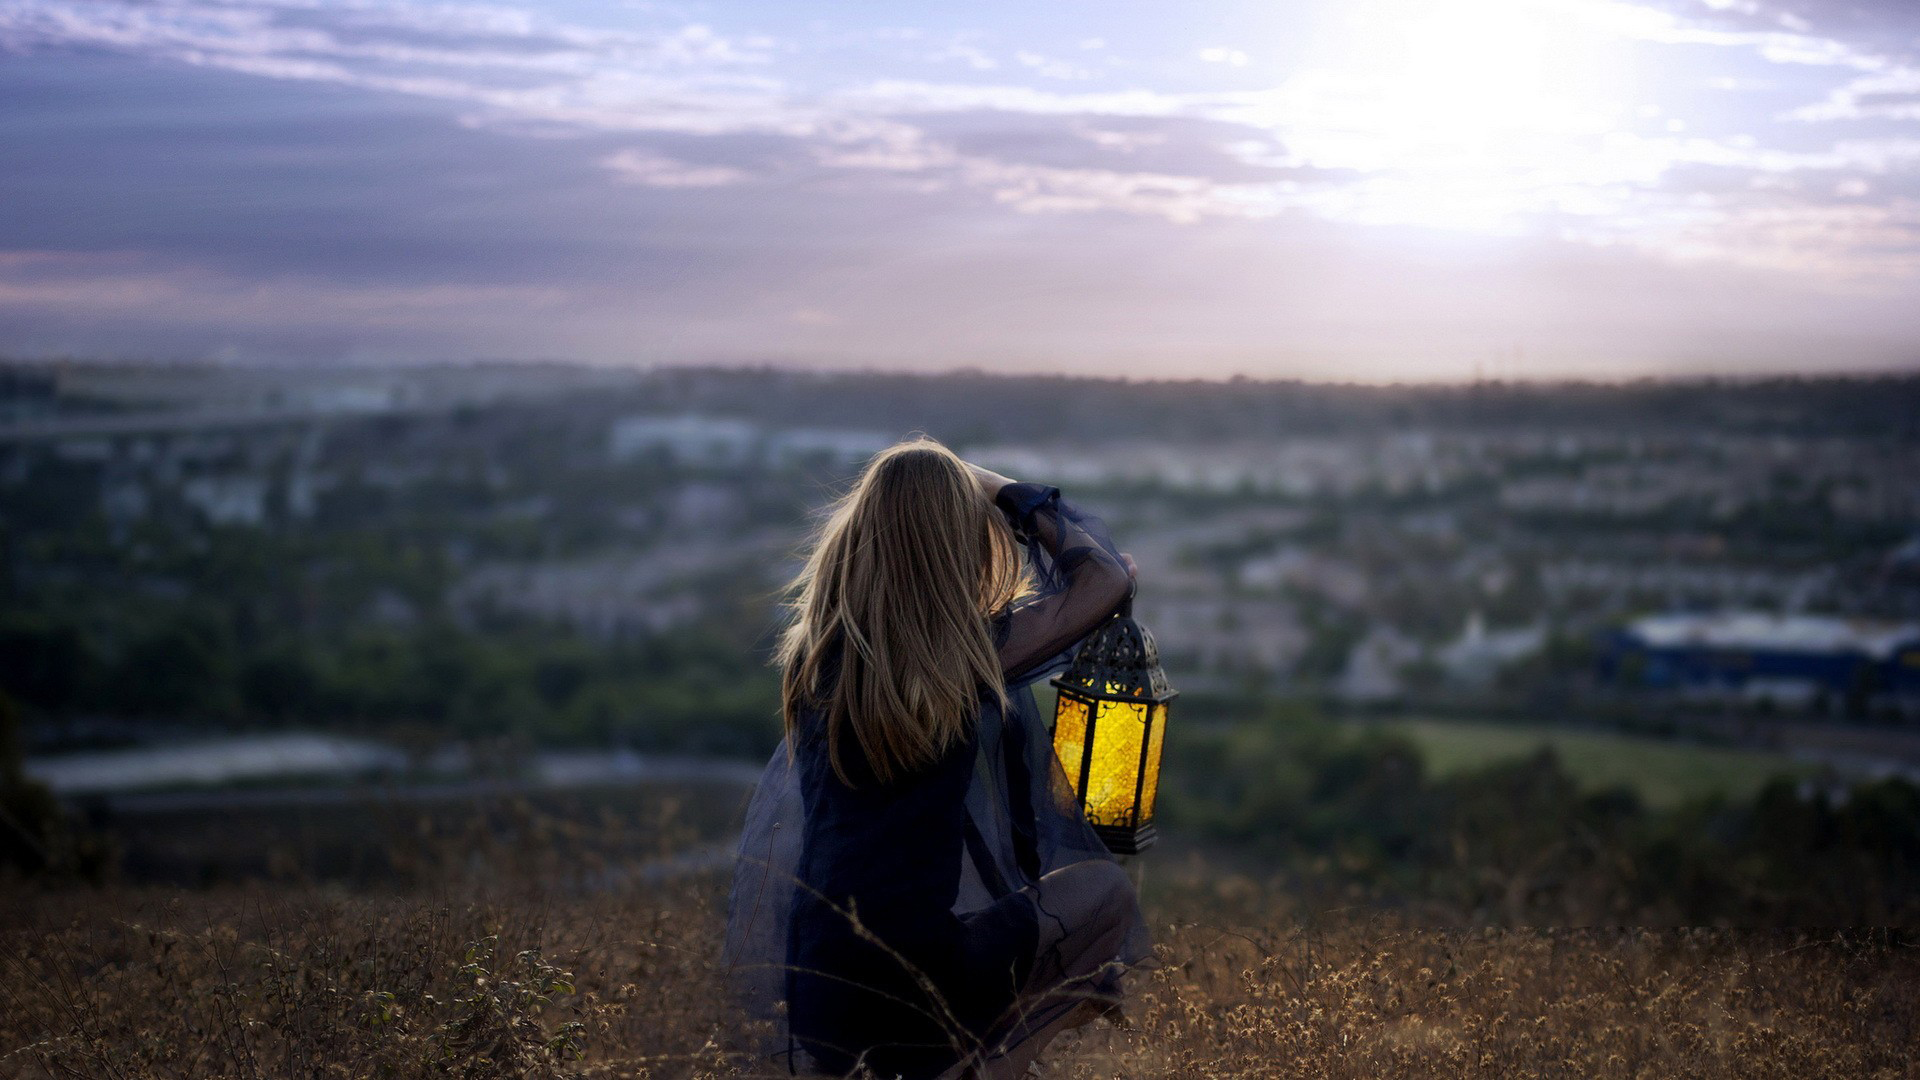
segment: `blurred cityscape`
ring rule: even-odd
[[[1136,614],[1155,632],[1180,699],[1170,730],[1160,814],[1177,847],[1289,868],[1297,887],[1485,919],[1795,922],[1891,919],[1915,903],[1912,815],[1920,755],[1920,378],[1387,387],[1239,381],[1222,383],[486,364],[384,368],[41,363],[0,367],[0,730],[0,861],[192,884],[247,877],[394,880],[525,856],[585,886],[723,866],[744,794],[778,737],[777,680],[767,657],[810,521],[880,447],[919,431],[1012,476],[1052,483],[1104,519],[1143,572]]]
[[[1104,518],[1143,570],[1137,614],[1156,632],[1171,677],[1193,699],[1298,700],[1343,717],[1451,718],[1713,738],[1911,773],[1920,759],[1910,728],[1920,715],[1920,379],[1597,385],[1490,384],[1426,388],[692,370],[637,371],[534,364],[292,368],[19,363],[0,373],[0,687],[23,711],[33,768],[58,791],[76,795],[294,774],[474,774],[495,744],[517,765],[574,748],[745,758],[765,753],[778,733],[768,647],[810,518],[880,447],[919,430],[1006,474],[1055,484]],[[199,772],[99,752],[268,733],[283,739],[197,755]]]

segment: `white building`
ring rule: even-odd
[[[1422,651],[1418,643],[1390,626],[1381,625],[1374,628],[1352,649],[1334,688],[1336,694],[1346,701],[1361,704],[1389,702],[1401,696],[1406,688],[1400,674],[1405,667],[1421,658]]]
[[[1476,610],[1470,614],[1460,637],[1437,650],[1435,658],[1453,682],[1471,686],[1485,686],[1505,667],[1538,653],[1546,643],[1546,626],[1538,624],[1505,630],[1488,631],[1481,613]]]
[[[617,462],[630,461],[654,452],[664,452],[678,463],[711,466],[742,465],[753,459],[759,448],[761,434],[757,426],[747,421],[686,415],[680,416],[641,415],[622,418],[614,423],[609,434],[609,455]]]
[[[264,523],[266,516],[268,485],[264,479],[242,475],[195,477],[182,485],[181,494],[186,501],[197,508],[214,524],[258,526]]]
[[[790,464],[811,459],[825,458],[838,465],[853,466],[862,464],[896,441],[885,433],[857,430],[817,428],[798,428],[771,433],[767,439],[766,456],[770,463],[778,465]]]

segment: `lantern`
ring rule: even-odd
[[[1049,680],[1058,690],[1053,745],[1088,820],[1107,848],[1115,854],[1135,854],[1151,846],[1156,838],[1153,816],[1169,701],[1177,694],[1167,683],[1152,635],[1131,617],[1132,591],[1120,609],[1085,640],[1068,670]]]

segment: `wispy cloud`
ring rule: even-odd
[[[1093,70],[1071,61],[1061,59],[1032,51],[1022,50],[1016,53],[1016,58],[1022,66],[1042,77],[1059,80],[1080,80],[1092,78],[1095,74]]]
[[[1794,109],[1784,115],[1789,119],[1803,121],[1858,121],[1863,120],[1920,121],[1920,67],[1895,67],[1853,79],[1829,92],[1824,100]]]
[[[745,170],[728,166],[694,165],[645,151],[629,149],[616,152],[602,159],[602,164],[623,180],[652,187],[667,188],[694,188],[715,187],[738,183],[750,177]]]
[[[1232,67],[1247,67],[1251,60],[1249,54],[1240,49],[1217,46],[1201,49],[1198,55],[1200,59],[1207,63],[1224,65]]]

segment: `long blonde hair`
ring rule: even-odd
[[[876,779],[883,783],[932,762],[962,737],[973,718],[983,687],[1005,705],[1004,681],[987,619],[1023,592],[1024,578],[1013,534],[963,460],[937,441],[921,438],[897,444],[874,457],[852,489],[829,509],[804,568],[790,586],[791,623],[781,636],[775,659],[782,668],[783,723],[790,738],[804,708],[824,709],[829,758],[842,783],[853,783],[842,757],[844,731],[851,730]],[[825,666],[836,645],[840,654],[837,675],[831,678]]]

